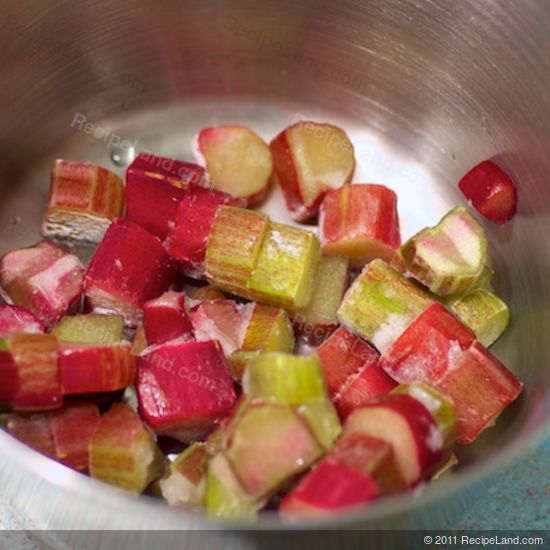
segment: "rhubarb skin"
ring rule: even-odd
[[[373,344],[383,355],[389,348],[414,319],[434,302],[433,298],[426,292],[407,279],[379,258],[367,264],[346,293],[338,311],[338,320],[350,330]]]
[[[74,404],[49,414],[50,425],[56,454],[55,458],[62,463],[78,471],[87,472],[89,465],[89,447],[93,437],[99,425],[101,417],[96,404]]]
[[[320,361],[328,391],[331,397],[335,397],[351,376],[357,374],[365,364],[376,364],[380,354],[368,343],[345,328],[341,326],[326,340],[317,348],[315,352]]]
[[[179,203],[186,195],[186,190],[199,186],[203,180],[204,174],[204,169],[198,165],[157,156],[144,153],[140,153],[128,168],[126,172],[126,218],[140,225],[163,240],[174,222]]]
[[[121,342],[123,338],[124,324],[123,316],[117,315],[98,314],[90,313],[63,317],[56,326],[52,329],[51,333],[57,337],[60,342],[71,343],[110,344]]]
[[[432,384],[438,381],[445,372],[454,367],[457,361],[465,350],[476,340],[475,334],[448,311],[445,307],[438,303],[434,303],[414,320],[414,321],[401,335],[381,359],[380,364],[387,374],[400,383],[405,383],[419,381]]]
[[[51,238],[69,238],[73,240],[95,243],[100,241],[112,220],[121,215],[124,207],[124,188],[122,180],[114,173],[92,163],[57,159],[52,166],[48,204],[42,224],[42,235]]]
[[[282,516],[288,518],[309,518],[333,516],[367,504],[378,496],[378,488],[376,483],[371,479],[357,470],[349,468],[343,465],[323,461],[301,480],[299,484],[281,502],[279,511]]]
[[[512,219],[517,210],[517,189],[513,180],[498,166],[489,159],[478,164],[463,176],[458,185],[459,189],[474,208],[487,219],[499,225],[503,225]]]
[[[291,353],[294,349],[295,343],[294,332],[287,313],[285,310],[259,304],[254,304],[253,308],[242,339],[241,350],[244,352],[254,351]]]
[[[320,245],[317,237],[310,232],[285,225],[270,222],[267,233],[261,247],[255,268],[247,284],[248,292],[248,297],[264,304],[287,309],[294,309],[306,306],[310,301],[313,290],[313,283],[320,259]]]
[[[111,225],[96,250],[85,275],[84,286],[86,297],[93,308],[99,311],[124,315],[126,325],[135,326],[141,321],[143,303],[162,294],[171,284],[173,277],[173,267],[159,239],[138,225],[128,220],[117,219]]]
[[[95,478],[100,479],[110,484],[133,492],[140,493],[146,488],[149,483],[161,475],[164,463],[164,458],[151,434],[146,428],[135,411],[126,404],[116,403],[102,417],[98,427],[90,443],[89,466],[90,475]]]
[[[63,403],[62,393],[58,365],[58,341],[54,336],[43,334],[17,334],[7,337],[4,341],[4,350],[8,351],[17,373],[18,389],[11,403],[13,410],[20,411],[47,410],[61,407]],[[3,357],[9,361],[8,357]]]
[[[486,347],[491,346],[501,335],[505,331],[510,319],[510,313],[508,307],[498,296],[487,290],[480,288],[467,294],[449,305],[450,310],[467,326],[475,333],[478,341]]]
[[[393,191],[382,185],[370,184],[347,184],[339,189],[327,192],[319,211],[319,233],[323,254],[337,254],[349,257],[352,269],[359,269],[374,259],[379,258],[389,263],[401,243],[397,207],[397,196]]]
[[[392,445],[398,467],[407,486],[412,486],[423,480],[428,479],[437,469],[440,464],[447,458],[444,452],[443,440],[436,423],[428,409],[422,404],[411,396],[390,394],[373,399],[368,404],[354,410],[346,420],[342,437],[346,437],[350,434],[357,432],[386,441]]]
[[[13,357],[9,349],[9,343],[5,340],[0,340],[0,404],[7,403],[13,400],[18,395],[20,385],[19,381],[18,370]]]
[[[462,207],[456,207],[443,217],[436,226],[423,229],[403,244],[396,256],[396,262],[402,265],[408,274],[428,288],[433,293],[439,296],[445,296],[465,292],[476,287],[479,280],[483,275],[487,260],[487,243],[482,226]]]
[[[276,178],[280,185],[290,214],[297,221],[305,221],[314,217],[327,190],[338,188],[351,180],[355,167],[354,149],[345,132],[339,128],[331,125],[305,121],[301,121],[283,130],[270,144]]]
[[[114,344],[64,344],[59,350],[59,368],[62,388],[65,395],[88,394],[117,391],[133,385],[136,369],[135,357],[131,352],[131,347],[128,342]]]
[[[209,177],[209,182],[213,189],[243,198],[250,204],[259,202],[266,196],[273,170],[273,163],[269,147],[258,135],[247,127],[234,125],[222,125],[203,129],[198,134],[195,141],[197,155],[200,161],[206,165]]]
[[[204,272],[205,255],[208,239],[218,206],[223,205],[244,206],[243,201],[226,194],[198,187],[188,191],[179,203],[173,226],[166,237],[165,246],[170,257],[177,261],[182,262],[187,266],[200,273]]]
[[[216,300],[214,301],[205,301],[192,308],[189,312],[189,317],[191,321],[196,339],[200,341],[217,340],[221,346],[225,355],[229,355],[241,348],[247,326],[251,317],[254,306],[253,304],[240,304],[232,300]]]
[[[42,241],[31,247],[9,252],[0,258],[0,284],[2,288],[4,298],[11,303],[28,309],[48,328],[64,315],[78,307],[82,290],[82,282],[84,269],[79,259],[62,248],[46,241]]]
[[[398,385],[391,377],[390,378],[379,365],[378,360],[371,362],[367,361],[361,368],[357,374],[351,376],[335,397],[334,402],[335,406],[338,411],[340,418],[344,419],[355,409],[369,402],[372,398],[389,393]]]
[[[21,307],[10,305],[0,305],[0,340],[10,335],[22,333],[33,334],[39,334],[44,333],[44,326],[36,317],[33,313],[26,309]]]
[[[303,471],[321,456],[323,452],[306,425],[289,406],[270,404],[248,405],[232,432],[231,442],[226,454],[234,472],[247,493],[256,498],[264,497],[280,488],[284,483]]]
[[[217,208],[208,238],[205,259],[205,273],[208,280],[224,291],[242,296],[247,297],[247,284],[251,277],[257,262],[261,247],[268,230],[269,221],[268,216],[260,212],[222,205]]]
[[[322,256],[314,279],[312,295],[308,305],[292,312],[293,325],[297,333],[310,345],[318,345],[330,335],[338,327],[337,312],[349,284],[349,263],[347,257],[341,256]]]
[[[496,419],[503,409],[515,400],[521,392],[524,384],[493,355],[478,342],[474,342],[466,352],[458,359],[453,368],[449,370],[436,382],[431,384],[437,389],[451,398],[455,406],[457,421],[457,442],[463,444],[471,443],[479,436],[482,431],[494,424]]]
[[[193,339],[193,328],[186,311],[186,303],[184,294],[171,291],[167,291],[159,297],[149,301],[143,305],[143,324],[148,345],[157,345],[176,338],[186,336]]]
[[[236,397],[229,371],[220,346],[214,341],[197,342],[176,340],[145,351],[138,359],[138,373],[136,385],[140,415],[157,435],[168,435],[180,441],[190,441],[205,434],[215,425],[217,421],[230,413],[236,401]]]

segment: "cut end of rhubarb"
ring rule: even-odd
[[[104,315],[91,313],[63,317],[59,322],[52,330],[52,334],[56,336],[60,342],[71,343],[112,344],[121,342],[123,338],[124,324],[124,320],[122,316],[118,315]]]

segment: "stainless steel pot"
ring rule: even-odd
[[[225,120],[251,124],[267,138],[299,117],[332,120],[348,129],[356,145],[359,166],[355,181],[379,181],[397,188],[405,235],[436,219],[460,198],[455,182],[471,165],[485,158],[494,158],[518,180],[520,205],[516,219],[504,229],[486,225],[498,274],[497,288],[510,304],[514,321],[494,350],[526,383],[524,395],[478,443],[462,452],[462,469],[419,493],[391,498],[354,515],[328,522],[332,526],[360,526],[366,528],[435,526],[468,504],[470,490],[540,436],[549,423],[550,292],[548,282],[550,255],[550,4],[544,0],[460,0],[267,1],[129,0],[82,2],[7,1],[2,9],[0,60],[0,139],[2,195],[0,206],[0,252],[36,241],[48,184],[48,165],[54,157],[90,159],[121,171],[136,149],[188,158],[190,137],[199,127]],[[35,526],[57,528],[196,529],[217,525],[146,498],[135,498],[54,464],[0,432],[1,489]],[[276,193],[268,205],[275,217],[285,218]],[[281,527],[276,517],[259,522],[259,528]]]

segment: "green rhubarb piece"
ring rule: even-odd
[[[330,450],[341,433],[342,429],[340,420],[335,408],[331,401],[328,399],[322,403],[309,403],[298,407],[297,412],[307,423],[311,431],[316,438],[318,442],[325,451]]]
[[[240,418],[231,436],[231,443],[226,453],[233,470],[247,493],[257,498],[266,497],[279,489],[292,478],[305,470],[323,454],[323,450],[302,418],[289,406],[263,403],[249,405]]]
[[[159,483],[162,495],[171,505],[182,505],[197,509],[201,507],[204,498],[205,482],[208,461],[211,456],[207,444],[198,442],[191,445],[176,457]]]
[[[218,454],[209,462],[205,486],[204,507],[208,516],[226,520],[253,521],[257,518],[257,512],[265,503],[247,494],[236,477],[226,457],[222,454]]]
[[[227,359],[230,373],[234,380],[242,380],[243,375],[251,361],[258,357],[262,352],[258,351],[236,351],[231,354]]]
[[[433,300],[429,294],[407,279],[380,259],[375,259],[365,267],[346,293],[338,311],[338,318],[340,322],[353,332],[372,343],[382,353],[386,353],[391,345],[417,316],[429,307]]]
[[[320,363],[316,355],[304,356],[299,356],[281,353],[269,353],[260,355],[249,363],[247,373],[245,377],[245,392],[249,397],[260,399],[267,402],[298,406],[309,403],[324,403],[328,398],[327,391]]]
[[[93,343],[102,344],[117,343],[123,340],[124,321],[122,316],[116,315],[108,315],[89,313],[63,317],[53,329],[52,334],[56,336],[61,342],[82,343]]]
[[[482,289],[476,289],[460,299],[450,304],[449,307],[454,314],[467,326],[474,332],[480,343],[487,347],[494,343],[506,329],[510,319],[510,314],[507,305],[497,296],[488,290]]]
[[[267,233],[261,247],[256,266],[247,285],[252,299],[271,305],[288,309],[293,309],[306,306],[312,295],[313,283],[320,258],[320,242],[313,233],[286,225],[270,222]]]
[[[276,351],[289,353],[293,351],[295,343],[294,336],[294,332],[286,311],[282,309],[272,307],[259,304],[255,304],[246,328],[241,347],[242,351],[258,351],[267,352]]]
[[[454,444],[456,433],[456,417],[454,404],[450,398],[426,384],[416,382],[411,384],[403,384],[392,390],[392,393],[409,395],[424,405],[429,410],[437,424],[441,435],[442,447],[448,449]],[[432,442],[437,444],[437,441]]]
[[[260,212],[229,206],[220,206],[217,210],[208,239],[205,260],[205,272],[209,281],[219,288],[233,294],[248,297],[247,284],[256,265],[262,244],[268,228],[268,216]]]
[[[430,289],[434,294],[442,296],[456,293],[465,292],[474,287],[482,275],[487,259],[487,241],[482,227],[462,206],[452,209],[435,227],[423,229],[402,245],[394,261],[405,272]]]

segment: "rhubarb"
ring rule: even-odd
[[[222,300],[226,298],[224,294],[218,289],[212,285],[208,285],[196,288],[189,292],[189,297],[195,300],[207,301],[218,300]]]
[[[52,330],[52,334],[56,336],[60,342],[71,343],[110,344],[121,342],[123,338],[124,324],[124,320],[122,316],[118,315],[106,315],[89,313],[63,317],[59,322]]]
[[[0,339],[3,339],[10,335],[20,333],[39,334],[44,332],[44,326],[36,317],[33,313],[26,309],[21,307],[10,305],[0,305]]]
[[[246,327],[242,340],[241,348],[244,352],[251,351],[292,353],[294,346],[294,332],[286,311],[281,309],[255,303],[253,308]]]

